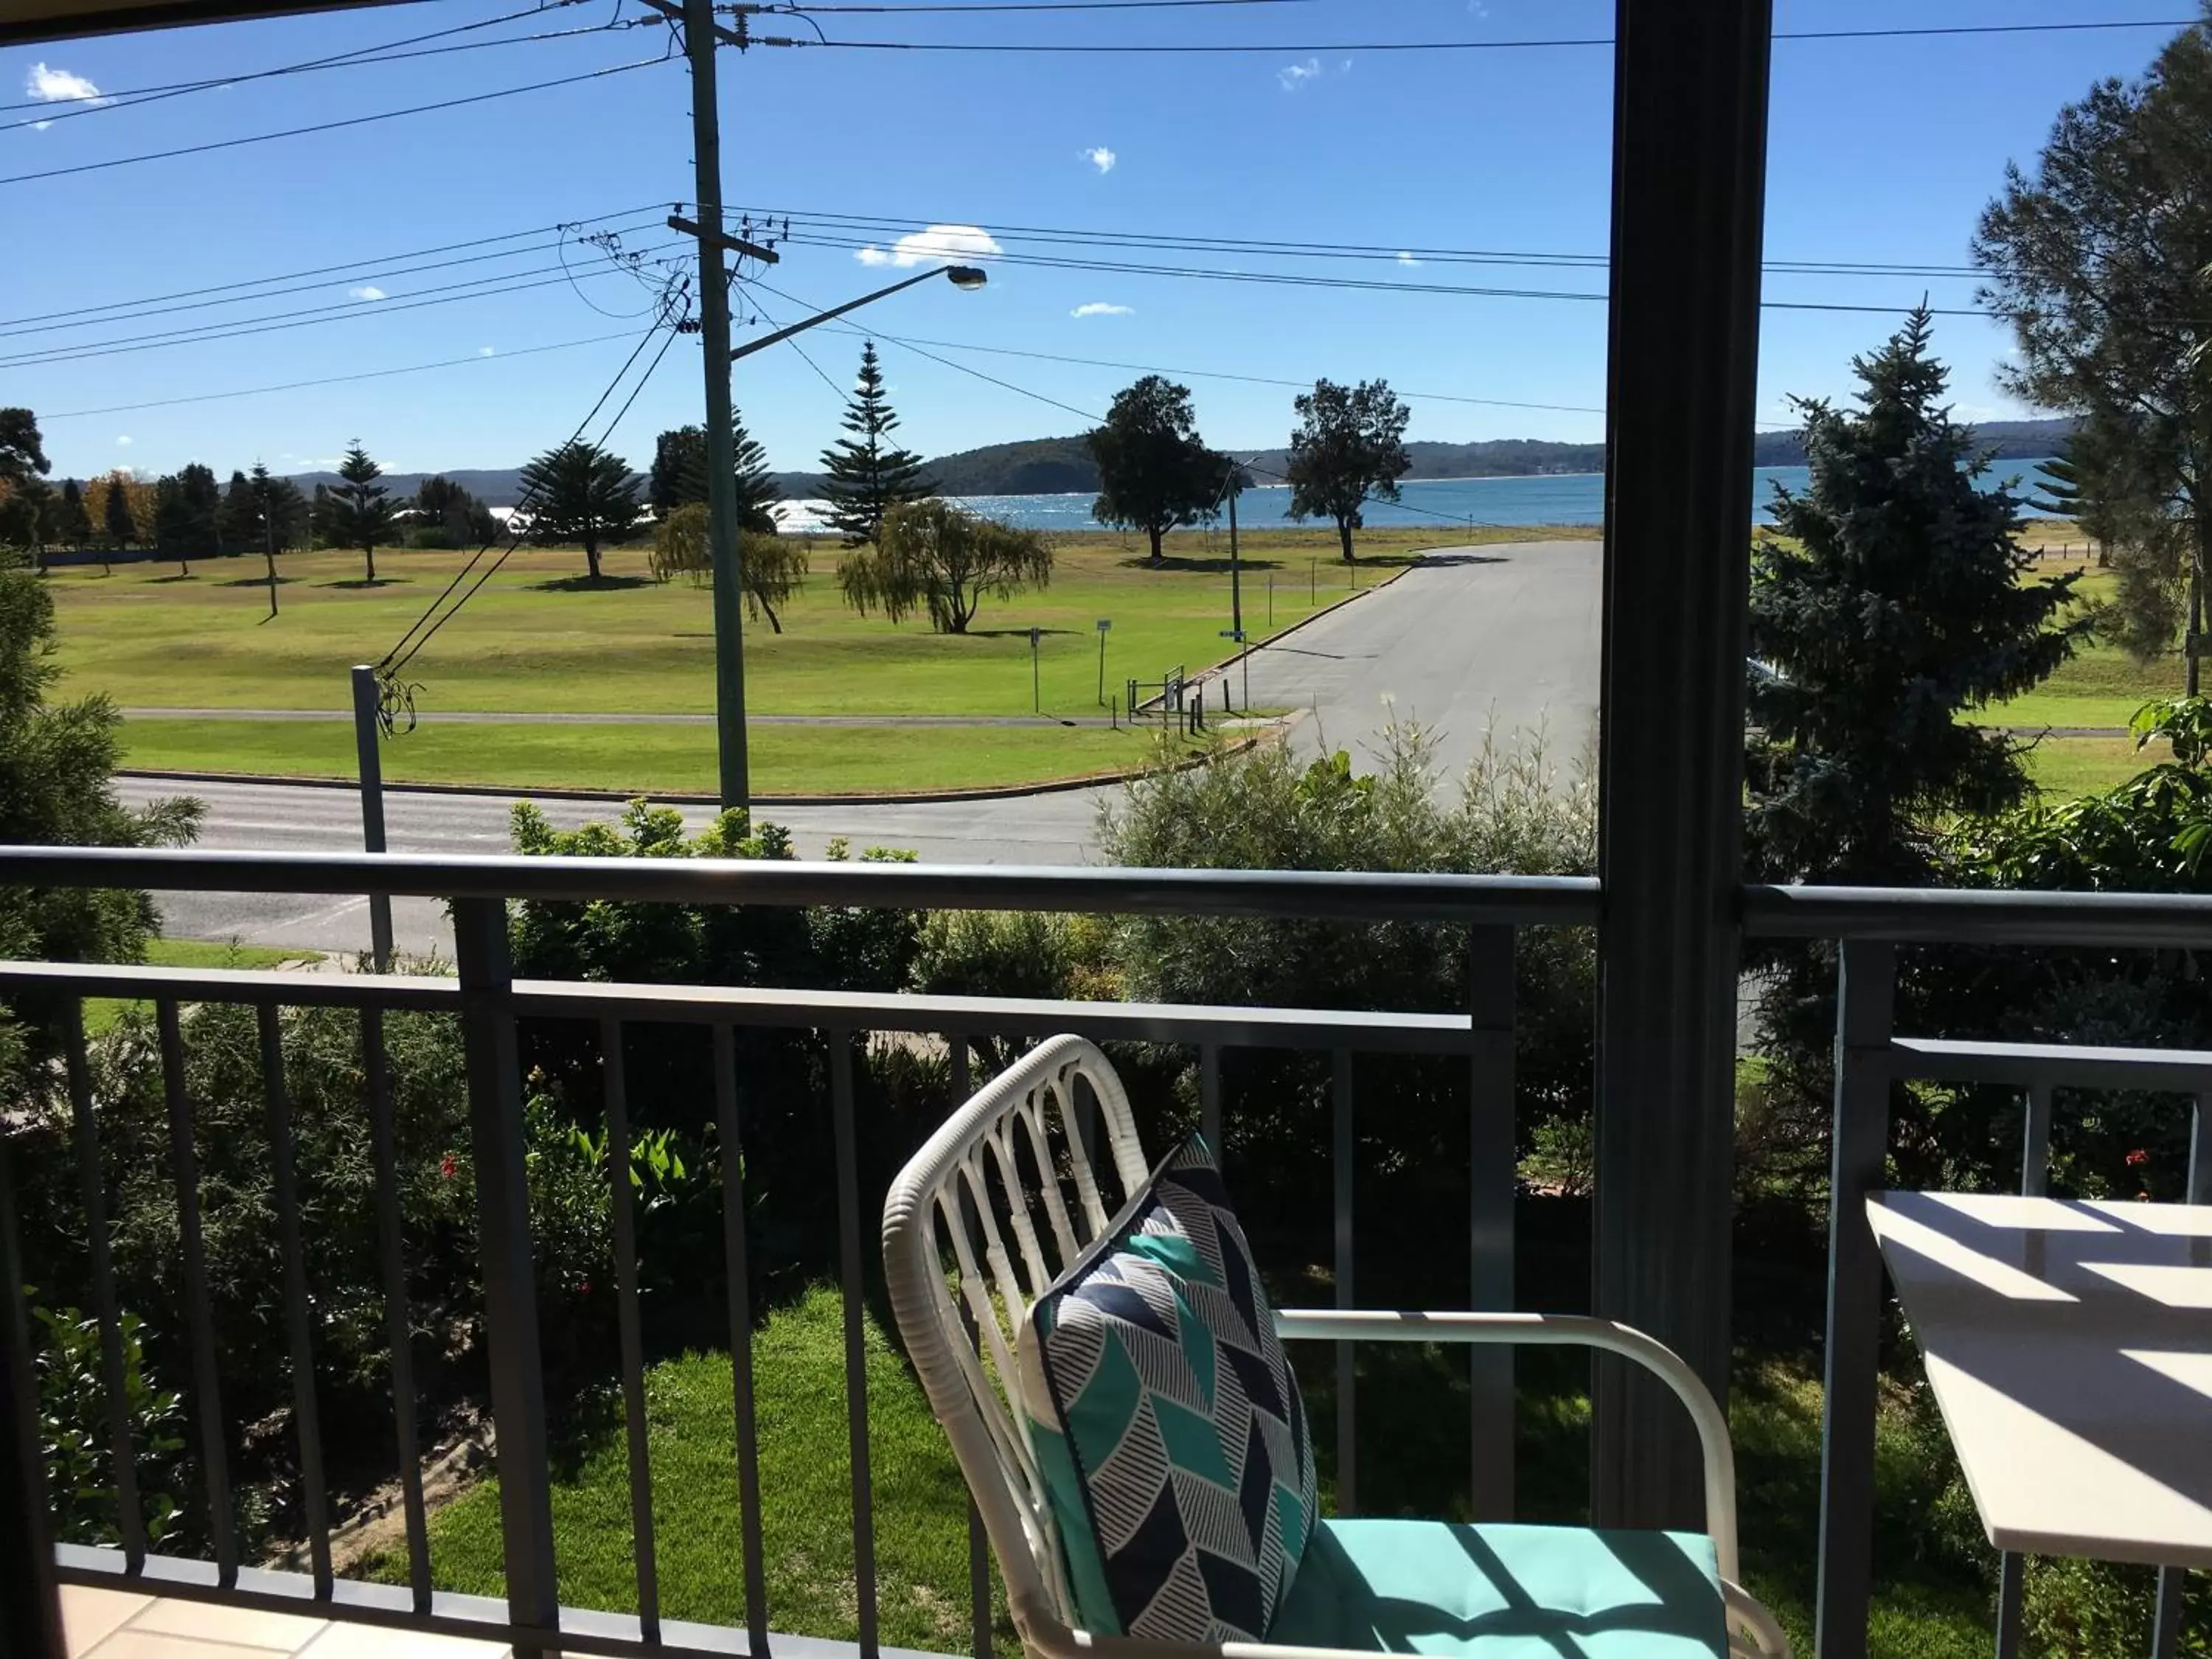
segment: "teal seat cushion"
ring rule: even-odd
[[[1724,1607],[1712,1543],[1705,1535],[1511,1524],[1472,1525],[1407,1520],[1352,1520],[1317,1522],[1289,1595],[1264,1638],[1270,1644],[1487,1659],[1724,1659],[1727,1647]]]

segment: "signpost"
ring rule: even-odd
[[[351,676],[364,849],[373,854],[386,851],[380,757],[378,745],[380,693],[374,667],[364,665],[353,666]],[[371,895],[368,900],[371,926],[371,958],[374,972],[389,972],[393,944],[391,899],[384,895]]]
[[[1240,627],[1220,631],[1220,636],[1235,641],[1239,647],[1243,684],[1243,705],[1249,714],[1250,704],[1249,680],[1249,651],[1245,649],[1246,632]],[[1224,680],[1224,701],[1227,694],[1225,676]]]
[[[1109,618],[1099,618],[1096,624],[1099,645],[1098,684],[1097,701],[1103,705],[1106,700],[1104,690],[1107,637],[1112,625]]]
[[[1042,629],[1033,625],[1029,630],[1030,643],[1032,655],[1033,712],[1041,714],[1041,684],[1039,664]]]

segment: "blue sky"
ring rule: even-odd
[[[679,62],[431,114],[0,187],[14,234],[0,278],[1,329],[45,314],[344,264],[301,292],[203,310],[0,336],[0,356],[87,349],[148,332],[332,306],[343,320],[236,338],[0,368],[0,399],[38,410],[58,473],[326,465],[356,435],[394,471],[514,465],[568,435],[632,347],[651,297],[587,247],[568,250],[580,294],[538,236],[505,260],[387,276],[391,255],[632,210],[627,246],[659,252],[666,204],[690,195],[689,81]],[[1308,52],[1309,44],[1607,35],[1606,0],[1310,0],[1310,3],[1045,16],[821,16],[825,33],[848,40],[1261,42],[1253,55],[1045,57],[765,48],[720,56],[726,192],[732,204],[977,228],[1007,252],[1052,252],[1010,227],[1601,255],[1607,243],[1610,51]],[[1605,307],[1589,301],[1321,289],[1000,263],[980,295],[927,283],[867,313],[878,327],[915,337],[1283,380],[1384,376],[1404,392],[1572,406],[1543,410],[1411,396],[1416,439],[1600,436]],[[1961,265],[1974,218],[2011,158],[2031,159],[2059,107],[2102,75],[2138,73],[2167,35],[2166,31],[1777,43],[1770,164],[1768,257]],[[0,175],[13,176],[476,94],[658,55],[666,37],[656,26],[253,82],[0,132]],[[503,15],[525,0],[433,0],[315,17],[55,43],[0,55],[0,101],[152,87],[270,68]],[[885,362],[908,441],[927,453],[1079,429],[1078,416],[885,343]],[[1884,315],[1768,310],[1761,347],[1761,422],[1784,424],[1786,394],[1848,392],[1848,358],[1888,331]],[[787,346],[738,365],[738,406],[778,466],[806,467],[836,432],[838,395]],[[1601,270],[1076,250],[1078,258],[1600,293]],[[2112,0],[1779,0],[1782,30],[2094,18]],[[1291,389],[1189,377],[1206,438],[1238,448],[1286,440]],[[611,440],[641,465],[659,428],[697,418],[702,399],[696,337],[678,338]],[[871,265],[851,246],[792,246],[769,281],[813,305],[837,303],[895,275],[882,237]],[[2016,415],[1993,384],[2004,336],[1984,320],[1946,318],[1936,332],[1963,414]],[[1771,275],[1770,299],[1966,305],[1971,281]],[[1101,411],[1128,372],[941,351],[1076,410]],[[635,0],[595,0],[459,39],[481,40],[641,15]],[[322,387],[77,414],[454,359],[460,366]],[[459,303],[399,308],[432,288],[481,276],[540,285]],[[848,385],[859,341],[823,328],[805,343],[830,380]],[[2123,15],[2179,18],[2188,0],[2130,0]],[[62,101],[0,113],[6,123],[84,107]],[[744,313],[788,319],[795,306],[765,295]]]

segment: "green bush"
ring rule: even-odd
[[[33,1300],[31,1310],[40,1329],[34,1336],[40,1406],[40,1453],[47,1470],[54,1534],[59,1541],[94,1545],[120,1545],[119,1497],[114,1475],[109,1410],[98,1322],[73,1307],[47,1308]],[[118,1317],[128,1424],[144,1536],[149,1548],[160,1550],[178,1540],[184,1491],[185,1419],[179,1395],[155,1388],[147,1373],[141,1320],[126,1312]]]

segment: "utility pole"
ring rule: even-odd
[[[1232,471],[1228,491],[1229,529],[1232,586],[1232,628],[1241,646],[1243,637],[1241,611],[1241,564],[1239,552],[1237,505],[1238,481]]]
[[[262,492],[264,527],[264,556],[267,568],[270,619],[278,615],[277,574],[275,562],[276,549],[276,531],[273,510],[273,491],[265,489]]]
[[[725,250],[736,243],[724,234],[715,50],[721,38],[744,47],[746,14],[739,12],[735,33],[717,27],[713,0],[682,0],[684,29],[693,85],[693,125],[698,222],[689,228],[699,243],[701,340],[704,367],[705,419],[713,611],[716,647],[716,700],[720,805],[726,809],[750,807],[734,452],[730,307]]]

